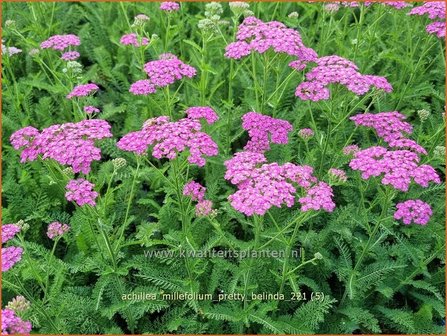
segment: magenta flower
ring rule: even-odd
[[[122,36],[120,40],[120,43],[127,46],[128,45],[132,45],[136,47],[144,46],[149,44],[149,39],[145,37],[142,37],[141,40],[139,38],[136,33],[130,33],[132,34],[127,34]]]
[[[32,327],[31,322],[27,321],[23,321],[20,317],[18,317],[14,311],[10,309],[2,309],[1,318],[2,331],[2,335],[12,334],[27,335],[31,332]]]
[[[206,120],[208,124],[212,124],[218,120],[219,118],[217,114],[211,107],[205,106],[204,107],[198,106],[194,106],[196,107],[191,107],[186,110],[185,112],[189,119],[200,119],[202,118]]]
[[[98,90],[99,88],[96,84],[92,83],[87,83],[89,84],[84,84],[74,87],[72,91],[65,98],[70,99],[74,97],[82,97],[87,96],[92,92]]]
[[[129,92],[133,93],[135,95],[146,95],[151,94],[156,92],[156,90],[155,85],[152,84],[150,80],[138,80],[138,81],[132,84],[129,90]]]
[[[2,247],[1,255],[2,263],[2,272],[6,272],[7,271],[11,268],[18,262],[20,261],[22,257],[23,249],[20,247],[12,246],[8,246],[10,247]]]
[[[164,117],[153,118],[146,121],[143,126],[142,130],[129,133],[119,140],[117,144],[118,148],[127,151],[132,151],[139,155],[145,153],[150,145],[154,145],[152,155],[158,159],[165,157],[171,160],[177,157],[177,153],[189,150],[188,162],[200,166],[204,166],[206,162],[203,156],[214,156],[218,154],[218,146],[208,134],[200,131],[202,126],[198,120],[187,118],[181,119],[175,122],[170,122],[168,117]]]
[[[4,224],[6,225],[2,225],[2,234],[1,232],[2,243],[4,243],[8,241],[14,237],[21,229],[18,225],[14,224]]]
[[[295,93],[295,97],[296,96],[303,100],[310,100],[315,101],[326,100],[330,98],[330,91],[322,83],[316,82],[303,82],[297,86]]]
[[[406,225],[413,223],[421,225],[424,225],[428,223],[432,214],[432,210],[430,205],[418,199],[414,200],[408,200],[404,202],[396,204],[397,211],[394,214],[394,218],[398,220],[401,218]]]
[[[93,106],[85,106],[83,109],[85,113],[90,114],[95,113],[99,113],[100,111],[97,107]]]
[[[411,4],[404,1],[384,1],[379,3],[388,6],[393,7],[396,9],[402,9],[406,7],[411,6]],[[379,2],[364,2],[365,6],[369,6]]]
[[[319,182],[318,184],[308,189],[306,196],[299,199],[299,203],[301,203],[301,211],[305,212],[306,211],[313,210],[317,211],[322,209],[328,212],[332,212],[335,208],[335,204],[332,199],[333,195],[332,189],[329,185],[324,182]]]
[[[288,144],[288,133],[292,130],[292,126],[288,121],[274,118],[254,112],[249,112],[242,116],[242,127],[249,132],[250,139],[244,148],[245,151],[252,152],[263,152],[270,149],[270,142],[278,144]]]
[[[54,240],[54,238],[61,236],[69,230],[70,228],[67,224],[63,224],[58,222],[53,222],[51,223],[50,223],[47,229],[47,235],[49,238]]]
[[[205,191],[206,193],[206,188],[199,183],[198,183],[194,181],[191,181],[186,184],[185,185],[183,191],[183,195],[191,197],[192,200],[197,201],[201,201],[204,199]]]
[[[70,180],[66,186],[67,191],[65,196],[68,201],[73,201],[80,206],[87,204],[92,206],[96,205],[95,199],[98,197],[98,193],[93,190],[94,184],[82,178],[77,178],[79,179]]]
[[[426,31],[430,34],[434,34],[438,37],[441,38],[445,38],[446,30],[446,22],[444,21],[436,21],[431,23],[426,26]]]
[[[76,51],[70,51],[62,54],[61,59],[67,61],[73,61],[79,58],[80,57],[80,53]]]
[[[160,10],[166,11],[170,12],[179,10],[180,6],[177,2],[173,2],[170,1],[166,2],[162,2],[160,5]]]
[[[40,154],[43,159],[53,159],[63,165],[71,166],[74,172],[82,172],[86,175],[90,170],[91,162],[101,158],[101,150],[95,146],[95,140],[113,137],[110,131],[111,126],[104,120],[84,120],[77,123],[68,123],[60,125],[54,125],[44,129],[40,132],[36,129],[32,127],[26,127],[13,133],[10,138],[11,143],[16,150],[23,148],[21,155],[21,162],[36,160]]]
[[[429,18],[433,20],[436,19],[445,19],[446,17],[446,5],[444,1],[433,1],[429,2],[424,2],[423,5],[415,7],[409,12],[409,15],[428,15]]]
[[[62,51],[67,48],[71,46],[79,46],[80,44],[80,40],[78,36],[71,34],[67,34],[69,35],[56,35],[52,36],[48,39],[46,41],[42,42],[40,46],[43,50],[49,48],[55,50]]]

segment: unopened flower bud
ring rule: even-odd
[[[121,168],[125,167],[127,165],[127,161],[123,158],[116,158],[112,160],[113,165],[115,170],[119,170]]]
[[[427,120],[430,116],[431,115],[430,111],[429,111],[425,109],[420,109],[422,110],[418,110],[417,113],[421,122],[423,122]]]
[[[314,258],[319,260],[323,259],[323,255],[320,253],[318,252],[314,254]]]
[[[24,312],[29,309],[30,305],[30,303],[25,297],[21,296],[16,296],[16,297],[11,300],[13,301],[8,302],[7,306],[5,307],[8,309],[10,309],[18,313]]]

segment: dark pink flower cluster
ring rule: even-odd
[[[189,150],[190,154],[188,161],[199,166],[204,166],[206,162],[203,156],[214,156],[218,154],[218,146],[209,135],[201,131],[201,123],[197,120],[188,118],[184,118],[174,122],[170,122],[169,117],[164,116],[155,118],[147,120],[144,124],[142,130],[129,133],[119,140],[117,144],[118,148],[127,151],[131,151],[141,155],[146,152],[150,145],[154,145],[152,155],[158,159],[165,157],[171,160],[177,157],[177,153]]]
[[[48,39],[45,41],[41,43],[40,47],[43,49],[48,49],[48,48],[60,51],[62,51],[67,48],[71,46],[78,46],[80,45],[80,41],[79,37],[73,34],[69,34],[67,35],[56,35],[52,36]]]
[[[63,224],[59,222],[53,222],[49,224],[47,230],[47,236],[51,239],[57,238],[57,237],[61,236],[69,230],[70,228],[67,224]]]
[[[136,33],[132,33],[124,35],[123,35],[120,40],[120,43],[127,46],[127,45],[131,45],[137,47],[144,46],[149,44],[149,39],[145,37],[139,38]]]
[[[136,95],[145,95],[155,93],[157,88],[165,87],[174,83],[175,81],[180,80],[184,77],[193,78],[196,74],[196,69],[180,60],[173,54],[166,53],[161,55],[159,60],[150,61],[144,65],[144,70],[148,76],[148,80],[140,80],[132,84],[132,85],[129,91]]]
[[[249,132],[250,139],[244,148],[245,151],[254,152],[263,152],[270,149],[270,142],[278,144],[288,144],[288,134],[293,128],[291,124],[286,120],[276,119],[269,116],[260,114],[255,112],[249,112],[242,116],[242,127]]]
[[[409,149],[422,154],[427,154],[426,150],[421,146],[419,145],[413,140],[405,138],[406,134],[412,134],[412,125],[405,121],[406,116],[397,111],[391,112],[383,112],[375,114],[370,113],[360,114],[349,118],[354,121],[356,125],[374,128],[378,136],[384,139],[388,143],[391,148]]]
[[[179,10],[180,6],[177,2],[168,1],[166,2],[162,2],[160,5],[160,10],[167,11],[175,11]]]
[[[412,9],[409,13],[409,15],[428,15],[429,18],[434,21],[426,26],[426,31],[430,34],[434,34],[441,38],[445,38],[446,24],[445,20],[446,18],[446,5],[444,1],[433,1],[431,2],[424,2],[422,6],[418,6]]]
[[[23,321],[13,310],[9,309],[2,309],[1,315],[2,335],[14,334],[23,335],[28,335],[31,331],[32,327],[31,322],[27,321]]]
[[[226,170],[225,178],[238,187],[237,191],[228,197],[232,206],[237,210],[248,216],[256,214],[263,215],[273,206],[280,207],[285,203],[289,208],[295,204],[296,184],[305,189],[308,194],[300,201],[303,206],[303,212],[312,209],[324,209],[331,212],[335,204],[327,198],[330,188],[323,191],[326,187],[324,184],[311,186],[319,181],[313,175],[313,168],[309,166],[301,166],[290,163],[286,163],[282,165],[275,163],[266,163],[267,161],[263,154],[251,152],[240,152],[235,154],[233,158],[225,162]],[[320,203],[320,207],[316,206]]]
[[[8,246],[10,247],[2,247],[1,255],[2,267],[2,272],[6,272],[18,262],[20,261],[22,257],[23,249],[20,247],[12,246]]]
[[[362,179],[368,179],[373,176],[379,176],[383,174],[382,184],[393,186],[396,190],[408,191],[412,179],[418,184],[424,187],[428,187],[429,182],[441,183],[440,179],[434,168],[428,165],[418,165],[420,158],[416,153],[406,150],[400,150],[390,151],[383,147],[375,146],[356,152],[349,165],[352,169],[362,171]]]
[[[413,223],[417,224],[424,225],[428,223],[432,214],[432,210],[430,205],[418,199],[414,200],[408,200],[404,202],[396,204],[397,211],[394,214],[394,218],[398,220],[401,218],[406,225]]]
[[[113,137],[110,131],[111,127],[105,120],[92,120],[94,119],[73,123],[57,124],[44,129],[40,132],[36,129],[32,127],[26,127],[13,133],[10,138],[11,143],[16,150],[23,148],[21,155],[21,162],[36,160],[40,154],[43,159],[53,159],[63,165],[71,166],[75,173],[80,172],[85,174],[89,173],[91,162],[101,158],[101,152],[99,148],[95,147],[95,140]]]
[[[80,57],[80,53],[76,51],[69,51],[62,54],[61,59],[67,61],[73,61],[79,58]]]
[[[204,118],[207,122],[208,124],[212,124],[218,120],[219,118],[217,114],[211,107],[205,106],[204,107],[200,106],[195,106],[197,107],[192,107],[188,108],[185,112],[189,119],[197,119]]]
[[[65,196],[68,201],[74,201],[80,206],[87,204],[92,206],[96,205],[95,199],[98,197],[98,193],[93,190],[94,184],[82,178],[70,180],[66,186],[67,191]]]
[[[65,98],[70,99],[74,97],[82,97],[87,96],[92,92],[97,90],[100,88],[94,83],[87,83],[89,84],[84,84],[76,86],[73,89]]]
[[[357,66],[352,62],[339,56],[333,55],[319,58],[316,60],[317,66],[306,74],[307,81],[300,83],[296,89],[295,95],[304,100],[309,100],[316,101],[329,99],[330,95],[327,85],[337,83],[343,85],[350,91],[358,95],[363,95],[369,91],[373,87],[389,92],[392,92],[392,87],[385,77],[370,75],[364,75],[359,72]]]
[[[301,211],[306,211],[313,210],[317,211],[322,209],[328,212],[332,212],[335,208],[335,204],[332,199],[333,195],[332,189],[329,185],[324,182],[320,182],[312,187],[308,189],[305,197],[301,197],[298,201],[302,204]]]
[[[406,2],[407,1],[385,1],[379,3],[381,4],[388,6],[393,7],[397,9],[402,9],[406,7],[411,6],[411,4]],[[378,3],[380,2],[364,2],[365,6],[369,6],[375,3]]]
[[[4,224],[6,225],[2,225],[2,231],[1,233],[2,243],[4,243],[10,240],[11,239],[21,230],[19,226],[15,224]]]
[[[195,207],[195,211],[197,216],[204,216],[208,215],[213,212],[212,208],[213,204],[212,201],[204,199],[206,188],[199,183],[194,181],[190,181],[184,186],[183,193],[185,196],[189,196],[194,201],[198,202]]]
[[[290,66],[302,70],[307,62],[314,61],[318,56],[314,50],[305,46],[302,41],[300,34],[296,30],[288,28],[282,23],[277,21],[265,22],[253,16],[244,19],[238,29],[236,37],[237,41],[230,43],[226,48],[225,57],[233,59],[238,59],[247,56],[253,52],[264,53],[271,48],[277,53],[284,53],[297,58],[297,62],[290,63]]]

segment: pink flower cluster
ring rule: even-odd
[[[127,46],[128,45],[132,45],[136,47],[144,46],[149,44],[149,39],[145,37],[139,38],[136,33],[132,33],[124,35],[123,35],[120,40],[120,43]]]
[[[40,47],[43,49],[48,49],[48,48],[59,51],[62,51],[71,46],[78,46],[80,45],[80,41],[79,37],[73,34],[70,34],[66,35],[56,35],[52,36],[48,39],[45,41],[41,43]]]
[[[21,162],[36,160],[41,154],[43,159],[53,159],[63,165],[71,166],[75,173],[82,172],[85,174],[89,173],[91,162],[101,158],[101,152],[99,148],[95,147],[95,140],[112,137],[110,130],[111,126],[104,120],[85,120],[75,123],[57,124],[44,129],[40,132],[35,128],[28,126],[13,133],[10,138],[11,143],[16,150],[24,148],[21,154]]]
[[[189,119],[197,119],[204,118],[207,122],[208,124],[212,124],[218,120],[219,118],[217,114],[211,107],[205,106],[204,107],[200,106],[195,106],[197,107],[192,107],[188,108],[185,112]]]
[[[254,112],[249,112],[242,116],[242,127],[249,132],[250,139],[244,148],[245,151],[254,152],[263,152],[270,149],[270,142],[278,144],[288,144],[288,133],[292,130],[292,126],[288,121],[274,118]]]
[[[298,201],[303,205],[302,210],[305,211],[312,209],[316,210],[323,209],[327,211],[332,211],[335,206],[330,197],[332,189],[327,185],[322,183],[311,186],[319,181],[312,175],[313,171],[312,167],[308,166],[300,166],[290,163],[286,163],[282,165],[275,163],[266,163],[267,161],[263,154],[251,152],[240,152],[235,154],[233,158],[225,162],[226,170],[225,178],[238,187],[237,191],[228,197],[232,206],[237,210],[248,216],[256,214],[263,215],[273,206],[280,207],[283,203],[289,207],[293,206],[295,202],[296,187],[291,183],[294,183],[303,188],[307,191],[307,195]]]
[[[98,193],[93,190],[94,184],[82,178],[77,178],[79,179],[70,180],[66,186],[67,191],[65,196],[68,201],[74,201],[80,206],[87,204],[92,206],[96,205],[95,199],[98,197]]]
[[[51,239],[61,236],[71,228],[66,224],[63,224],[59,222],[53,222],[51,223],[50,223],[47,229],[47,236]]]
[[[194,181],[190,181],[184,186],[183,193],[185,196],[189,196],[194,201],[198,202],[195,207],[195,211],[197,216],[204,216],[208,215],[212,213],[212,208],[213,204],[212,201],[204,199],[206,188],[199,183]]]
[[[346,182],[347,180],[348,179],[345,171],[340,169],[335,168],[331,168],[330,170],[329,168],[329,175],[335,179],[340,181],[341,182]]]
[[[23,321],[13,310],[9,309],[2,309],[1,318],[2,331],[2,335],[12,334],[27,335],[29,334],[32,328],[31,322],[27,321]]]
[[[395,189],[407,192],[412,179],[418,184],[424,187],[428,187],[429,182],[442,183],[434,168],[428,165],[418,165],[420,158],[416,153],[406,150],[400,150],[390,151],[383,147],[375,146],[356,152],[349,165],[352,169],[362,171],[362,179],[367,179],[373,176],[379,176],[383,174],[382,184],[393,186]]]
[[[291,56],[297,57],[297,61],[291,63],[290,66],[302,70],[307,62],[314,61],[318,57],[316,53],[313,49],[305,47],[302,41],[300,34],[295,30],[286,27],[283,23],[275,21],[265,22],[255,17],[251,16],[244,19],[238,29],[236,37],[237,41],[230,43],[226,48],[225,57],[233,59],[238,59],[247,56],[253,52],[264,53],[271,48],[277,53],[284,53]]]
[[[375,114],[370,113],[360,114],[349,118],[354,121],[356,125],[374,128],[378,136],[384,139],[388,143],[391,148],[409,149],[422,154],[427,154],[427,151],[413,140],[405,138],[405,134],[412,134],[412,125],[405,121],[406,116],[396,111],[391,112],[383,112]]]
[[[165,157],[171,160],[177,157],[177,153],[189,150],[190,154],[187,160],[191,163],[200,166],[204,166],[206,162],[203,156],[214,156],[218,154],[218,146],[208,134],[200,131],[202,126],[198,120],[189,118],[184,118],[174,122],[170,122],[169,117],[163,116],[162,117],[154,118],[147,120],[144,124],[142,130],[129,133],[119,140],[117,144],[118,148],[127,151],[132,151],[139,155],[145,153],[150,145],[154,145],[152,155],[158,159]]]
[[[87,83],[89,84],[84,84],[76,86],[73,89],[65,98],[70,99],[74,97],[82,97],[87,96],[92,92],[97,90],[100,88],[94,83]]]
[[[144,65],[144,70],[148,76],[148,80],[139,80],[131,85],[130,92],[136,95],[147,95],[156,92],[157,88],[165,87],[172,84],[177,80],[180,80],[184,77],[193,78],[196,74],[196,69],[191,66],[186,64],[177,58],[175,55],[167,53],[161,55],[159,60],[150,61]]]
[[[408,200],[404,202],[396,204],[397,211],[394,214],[394,218],[398,220],[401,218],[406,225],[413,223],[417,224],[424,225],[428,223],[432,214],[432,210],[430,205],[418,199],[414,200]]]
[[[180,6],[177,2],[174,2],[168,1],[166,2],[162,2],[160,5],[160,10],[167,11],[175,11],[179,10]]]
[[[69,51],[62,54],[61,59],[67,61],[73,61],[79,58],[80,57],[80,53],[76,51]]]
[[[308,128],[303,128],[298,131],[298,136],[303,139],[306,140],[307,140],[313,137],[314,135],[314,131],[312,129]]]
[[[350,155],[354,154],[360,150],[360,148],[356,145],[348,145],[342,149],[344,155]]]
[[[405,1],[384,1],[379,3],[381,4],[396,8],[397,9],[402,9],[406,7],[411,6],[411,4],[410,4]],[[364,2],[365,6],[369,6],[379,2]]]
[[[373,87],[389,92],[392,92],[392,87],[385,77],[370,75],[364,75],[358,72],[358,67],[352,62],[339,56],[333,55],[319,58],[316,60],[317,66],[306,74],[307,81],[300,83],[296,89],[295,95],[304,100],[309,100],[316,101],[329,99],[330,95],[327,85],[337,83],[343,85],[350,91],[358,95],[363,95],[369,91]]]
[[[8,246],[10,247],[2,247],[1,255],[2,267],[2,272],[6,272],[7,271],[12,267],[19,261],[20,261],[22,257],[23,249],[20,247],[12,246]]]
[[[11,239],[21,230],[19,226],[15,224],[4,224],[6,225],[2,225],[2,231],[1,233],[2,243],[4,243],[10,240]]]
[[[434,21],[426,26],[426,31],[430,34],[436,34],[440,38],[445,38],[446,24],[445,20],[446,18],[446,5],[444,1],[434,1],[432,2],[424,2],[422,6],[418,6],[412,9],[409,13],[409,15],[428,15],[429,18]]]
[[[101,110],[94,106],[85,106],[83,109],[85,113],[90,114],[95,113],[99,113],[100,111]]]

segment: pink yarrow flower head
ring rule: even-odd
[[[360,149],[357,145],[353,144],[355,145],[349,145],[343,148],[342,151],[344,155],[350,155],[354,154],[360,150]]]
[[[2,225],[2,234],[1,232],[2,243],[4,243],[12,239],[16,234],[20,232],[21,228],[18,225],[14,224],[4,224],[6,225]]]
[[[146,95],[151,94],[156,92],[156,90],[155,85],[152,84],[150,80],[138,80],[138,81],[132,84],[129,90],[129,92],[133,93],[135,95]]]
[[[74,97],[82,97],[87,96],[91,93],[99,89],[99,87],[94,83],[87,83],[89,84],[84,84],[76,86],[73,89],[65,98],[70,99]]]
[[[408,200],[404,202],[396,204],[396,211],[394,214],[394,218],[397,220],[401,219],[407,225],[413,223],[421,225],[426,225],[429,221],[432,214],[432,210],[430,205],[418,199],[414,200]]]
[[[353,158],[348,165],[354,170],[361,171],[363,180],[372,177],[377,177],[383,175],[382,184],[386,185],[390,185],[396,189],[404,192],[408,191],[411,180],[423,187],[428,187],[429,182],[442,183],[434,168],[428,165],[418,165],[420,158],[416,153],[408,150],[400,150],[390,151],[383,147],[375,146],[356,152]]]
[[[167,2],[162,2],[160,5],[160,10],[166,11],[170,12],[179,10],[180,9],[180,5],[176,2],[173,2],[169,1]]]
[[[98,113],[100,112],[100,109],[96,108],[98,107],[92,106],[85,106],[83,109],[85,113],[89,114]]]
[[[213,202],[210,200],[202,200],[196,204],[195,209],[196,216],[200,217],[209,215],[214,213],[213,208]]]
[[[48,39],[45,41],[41,43],[40,47],[43,49],[48,49],[48,48],[59,51],[62,51],[71,46],[78,46],[80,45],[80,41],[79,37],[73,34],[70,34],[66,35],[56,35],[52,36]]]
[[[363,3],[367,6],[369,6],[376,3],[376,4],[380,4],[395,8],[396,9],[402,9],[406,7],[411,6],[411,4],[404,1],[384,1],[382,2],[365,2]]]
[[[340,169],[335,168],[331,168],[330,170],[329,168],[329,175],[331,178],[340,182],[346,182],[347,180],[348,179],[345,171]]]
[[[71,167],[75,173],[80,172],[85,174],[89,173],[92,162],[101,158],[101,150],[95,146],[95,140],[113,137],[110,131],[111,127],[105,120],[91,120],[86,120],[76,123],[68,123],[60,125],[54,125],[44,129],[40,133],[37,129],[30,127],[26,127],[13,133],[10,138],[11,143],[16,150],[23,148],[21,155],[21,162],[32,161],[36,160],[40,156],[44,159],[53,159],[63,165],[67,165]]]
[[[384,77],[369,75],[364,75],[359,72],[357,67],[353,62],[336,55],[320,57],[316,60],[317,66],[315,67],[306,74],[306,81],[299,84],[294,94],[303,100],[309,100],[316,101],[329,99],[330,95],[328,85],[333,84],[339,84],[344,86],[350,91],[358,95],[363,95],[369,91],[373,87],[388,92],[392,92],[392,87]]]
[[[32,327],[31,322],[27,321],[23,321],[13,310],[9,309],[2,309],[1,319],[2,331],[2,335],[15,334],[24,335],[28,335],[31,331]]]
[[[94,184],[82,178],[77,178],[79,179],[70,180],[66,186],[67,191],[65,196],[68,201],[73,201],[80,206],[87,204],[93,206],[97,205],[96,204],[95,200],[99,194],[93,190]]]
[[[249,132],[250,139],[244,148],[245,151],[254,152],[263,152],[270,149],[270,142],[277,144],[288,144],[288,134],[293,128],[291,124],[288,121],[274,118],[254,112],[249,112],[242,116],[242,127]]]
[[[170,122],[168,117],[164,117],[153,118],[146,121],[143,126],[142,130],[129,133],[119,140],[117,144],[118,148],[127,151],[132,151],[139,155],[144,154],[148,149],[148,147],[153,145],[152,155],[158,159],[165,157],[171,160],[177,157],[177,153],[189,150],[189,154],[188,161],[192,164],[196,164],[201,167],[205,165],[206,161],[204,156],[214,156],[218,154],[218,146],[209,135],[201,131],[202,125],[198,120],[188,118],[184,118],[174,122]]]
[[[444,21],[436,21],[427,25],[426,28],[427,33],[431,34],[435,34],[437,37],[441,38],[445,38],[446,34],[446,22]]]
[[[332,189],[329,185],[324,182],[321,182],[307,190],[306,196],[299,199],[299,203],[301,204],[301,211],[306,211],[313,210],[317,211],[322,209],[328,212],[332,212],[335,208],[335,204],[332,199],[333,195]]]
[[[432,1],[428,2],[424,2],[421,6],[414,7],[409,13],[409,15],[428,15],[429,18],[433,20],[436,19],[445,19],[446,17],[446,5],[444,1]]]
[[[18,262],[20,261],[22,257],[23,249],[20,247],[12,246],[8,246],[10,247],[2,247],[2,272],[6,272],[7,271],[11,268]]]
[[[147,73],[149,81],[157,87],[164,87],[173,84],[176,80],[180,80],[184,77],[193,78],[196,74],[196,69],[191,66],[186,64],[180,60],[173,54],[166,53],[159,56],[159,60],[151,61],[144,65],[144,71]]]
[[[192,200],[197,201],[202,201],[204,198],[206,190],[206,188],[199,183],[194,181],[191,181],[186,184],[185,185],[183,191],[183,195],[191,197]]]
[[[303,128],[298,131],[298,136],[303,139],[306,140],[307,140],[313,137],[314,135],[314,131],[312,129],[308,128]]]
[[[283,53],[297,58],[298,63],[291,63],[292,68],[304,69],[306,63],[311,62],[317,59],[317,55],[314,50],[305,46],[298,31],[286,27],[283,23],[275,21],[265,22],[253,16],[251,16],[244,19],[238,29],[235,42],[228,44],[226,48],[225,57],[233,59],[239,59],[255,52],[263,54],[270,49],[277,53]]]
[[[129,34],[123,35],[120,40],[120,43],[126,46],[129,45],[131,45],[137,47],[144,46],[149,44],[149,39],[145,37],[141,37],[141,38],[135,33],[131,33]]]
[[[61,236],[67,232],[70,228],[67,224],[63,224],[59,222],[53,222],[51,223],[50,223],[47,229],[47,235],[49,238],[54,240],[56,238]]]
[[[219,118],[217,114],[211,107],[205,106],[194,106],[196,107],[191,107],[186,110],[185,112],[189,119],[200,119],[202,118],[206,120],[208,124],[212,124],[218,120]]]
[[[73,61],[79,58],[80,57],[80,53],[76,51],[69,51],[62,54],[61,59],[67,61]]]

